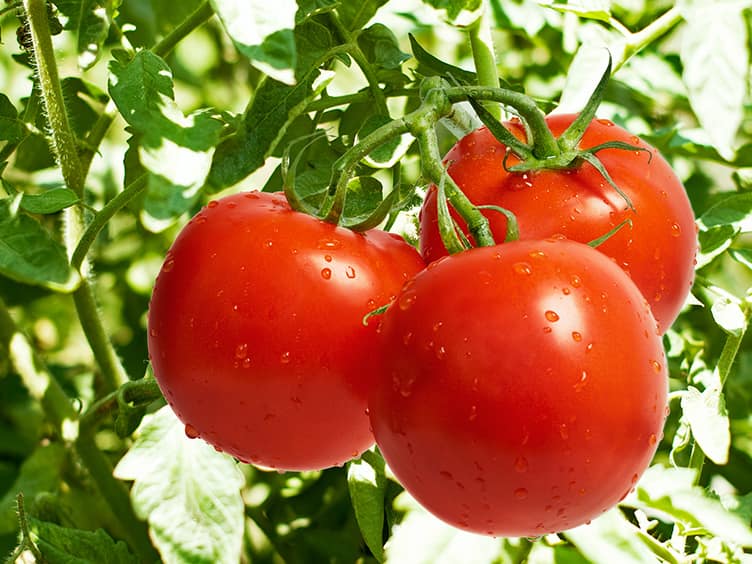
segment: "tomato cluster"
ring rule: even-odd
[[[696,243],[692,213],[680,183],[657,153],[605,149],[598,154],[626,198],[586,164],[570,170],[509,173],[504,148],[482,128],[459,142],[447,157],[450,173],[474,202],[501,205],[517,213],[522,240],[477,248],[447,257],[436,228],[435,191],[430,192],[422,210],[421,255],[398,236],[375,229],[359,234],[292,210],[283,194],[241,193],[212,202],[185,226],[167,255],[153,292],[149,321],[149,348],[154,372],[162,390],[191,437],[200,437],[242,461],[283,470],[323,468],[344,463],[376,442],[398,480],[432,513],[458,527],[490,535],[533,536],[583,524],[617,503],[632,489],[656,451],[667,412],[667,371],[661,335],[675,317],[688,292]],[[627,135],[610,123],[594,122],[583,139],[583,148]],[[632,221],[597,250],[585,245],[626,219]],[[497,238],[506,231],[505,216],[490,216]],[[555,134],[572,120],[567,116],[548,120]],[[365,316],[386,303],[386,311],[363,322]],[[520,137],[521,127],[507,124]]]

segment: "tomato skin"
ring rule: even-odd
[[[243,461],[282,470],[319,469],[343,463],[374,444],[366,412],[371,362],[377,346],[376,324],[362,325],[363,315],[392,299],[406,280],[425,266],[417,252],[396,235],[376,230],[360,234],[291,210],[283,195],[250,192],[232,195],[210,203],[185,226],[168,252],[150,302],[148,345],[154,373],[165,396],[191,436],[197,436]]]
[[[620,141],[646,149],[651,152],[619,149],[605,149],[596,153],[614,181],[633,203],[636,213],[630,210],[625,201],[592,165],[586,163],[573,170],[548,170],[525,173],[509,173],[504,170],[503,161],[505,149],[484,126],[457,142],[445,157],[450,175],[473,203],[498,205],[511,211],[517,216],[521,239],[542,239],[558,233],[584,244],[603,236],[627,218],[632,221],[597,249],[611,257],[630,275],[650,304],[663,333],[677,317],[692,285],[697,242],[693,211],[681,182],[657,150],[608,120],[593,120],[579,143],[581,148],[589,148],[610,141]],[[431,188],[421,211],[421,252],[428,263],[447,254],[439,236],[436,208],[436,189]],[[503,242],[506,231],[506,218],[500,213],[486,210],[496,241]],[[559,136],[573,120],[575,115],[547,116],[546,121],[554,135]],[[524,139],[524,130],[519,122],[511,121],[506,124],[518,138]],[[507,165],[512,166],[519,161],[511,156]]]
[[[667,400],[667,368],[661,341],[647,303],[631,280],[609,259],[585,245],[566,240],[516,242],[474,249],[435,262],[409,282],[383,316],[381,333],[387,352],[383,376],[368,405],[375,438],[385,459],[403,486],[432,513],[454,526],[484,534],[506,536],[534,536],[571,528],[594,518],[618,502],[631,489],[654,456],[664,423]]]

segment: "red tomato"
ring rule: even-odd
[[[382,380],[374,390],[369,411],[376,442],[398,480],[427,509],[450,524],[474,532],[505,536],[535,536],[574,527],[594,518],[620,501],[634,486],[655,453],[664,422],[667,399],[667,366],[656,324],[642,295],[626,274],[602,254],[582,244],[566,240],[516,242],[474,249],[435,262],[409,282],[383,316],[381,333],[386,351]]]
[[[283,195],[252,192],[226,197],[210,203],[183,229],[169,251],[155,285],[149,312],[149,350],[155,375],[168,402],[185,425],[187,435],[201,438],[245,462],[286,470],[317,469],[342,464],[374,443],[366,413],[371,361],[376,352],[376,325],[364,326],[361,319],[368,312],[392,299],[406,280],[425,266],[417,252],[396,235],[376,230],[360,234],[291,210]]]
[[[621,190],[628,195],[636,211],[631,211],[625,201],[592,165],[586,163],[573,170],[548,170],[525,173],[507,173],[503,166],[505,147],[484,127],[472,132],[457,143],[445,157],[450,175],[473,203],[498,205],[512,211],[518,219],[521,239],[542,239],[558,233],[584,244],[603,236],[626,219],[632,219],[631,228],[627,225],[597,249],[613,258],[632,278],[648,301],[663,333],[677,317],[692,285],[697,243],[693,212],[683,186],[668,164],[656,150],[608,120],[593,120],[580,143],[580,148],[589,148],[610,141],[620,141],[644,148],[651,152],[608,149],[597,152],[597,156]],[[439,236],[436,207],[436,190],[431,188],[422,209],[420,244],[422,255],[429,262],[447,254]],[[498,243],[503,241],[506,231],[506,218],[498,212],[484,210]],[[558,115],[545,119],[555,136],[561,134],[576,116]],[[526,138],[521,123],[512,121],[506,124],[518,138]],[[520,161],[510,156],[507,166],[512,166]]]

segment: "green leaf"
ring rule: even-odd
[[[244,483],[244,479],[232,457],[218,452],[200,439],[187,439],[184,426],[175,416],[169,407],[165,406],[152,416],[144,420],[135,443],[117,465],[115,475],[120,479],[134,481],[130,496],[138,517],[148,520],[152,540],[166,562],[210,562],[234,564],[240,560],[243,532],[244,511],[240,490]]]
[[[609,23],[611,19],[611,0],[580,0],[578,1],[568,2],[567,4],[553,3],[546,3],[542,5],[563,13],[573,13],[582,18],[595,20]]]
[[[411,33],[409,38],[413,54],[418,63],[417,72],[424,76],[441,76],[453,79],[462,84],[477,84],[477,77],[476,73],[461,68],[442,61],[423,48]]]
[[[174,101],[172,75],[169,68],[161,58],[146,50],[140,52],[127,64],[111,61],[110,93],[121,114],[139,136],[138,153],[140,164],[150,173],[144,207],[144,223],[153,231],[163,230],[196,202],[210,169],[214,148],[219,140],[223,125],[212,112],[202,109],[185,117]]]
[[[734,156],[735,138],[744,116],[743,109],[748,88],[749,58],[747,23],[743,12],[749,7],[748,3],[731,0],[708,2],[701,0],[686,0],[677,3],[686,22],[682,37],[681,56],[683,67],[683,79],[687,87],[691,106],[700,123],[709,136],[713,145],[724,158],[730,159]]]
[[[45,492],[56,492],[61,482],[61,473],[66,457],[65,447],[58,443],[53,443],[38,447],[30,457],[23,462],[20,472],[14,483],[0,500],[0,534],[12,533],[18,529],[17,503],[16,498],[18,493],[22,492],[27,501],[33,500],[37,494]]]
[[[629,496],[622,504],[644,510],[647,515],[654,515],[664,520],[669,516],[682,525],[681,530],[696,529],[704,529],[709,533],[745,547],[752,546],[752,530],[747,522],[737,515],[726,510],[717,498],[709,496],[707,492],[694,484],[696,471],[689,468],[672,468],[656,465],[648,469],[638,483],[635,495]]]
[[[374,24],[359,34],[357,40],[360,47],[369,62],[377,67],[390,70],[399,68],[404,61],[410,58],[410,55],[401,51],[398,41],[393,32],[383,24]]]
[[[730,444],[730,426],[724,398],[720,386],[709,388],[701,392],[697,388],[690,386],[681,401],[683,414],[689,424],[696,442],[713,462],[720,465],[727,464]]]
[[[379,563],[384,561],[384,554],[382,537],[384,521],[384,500],[387,484],[384,461],[380,454],[368,450],[360,459],[349,463],[347,472],[348,486],[352,503],[361,533],[367,545]]]
[[[6,141],[10,143],[18,143],[26,136],[27,132],[24,122],[18,118],[18,112],[5,94],[0,93],[0,141]]]
[[[317,22],[311,21],[296,28],[296,40],[299,50],[297,75],[298,83],[291,86],[270,78],[265,79],[256,91],[254,97],[246,111],[241,125],[237,131],[223,140],[217,148],[208,178],[208,184],[216,191],[238,183],[263,165],[267,157],[274,154],[280,141],[284,139],[288,128],[305,112],[306,106],[328,83],[332,74],[320,75],[317,66],[328,58],[333,42],[330,31]]]
[[[415,139],[410,135],[402,135],[402,136],[391,139],[378,147],[370,153],[364,160],[368,165],[374,168],[391,168],[406,154]],[[391,117],[380,115],[372,115],[367,118],[358,132],[358,137],[363,138],[377,129],[381,126],[391,122]]]
[[[298,10],[296,14],[296,22],[301,23],[316,15],[330,12],[337,8],[340,0],[297,0]]]
[[[728,197],[722,200],[708,209],[698,220],[698,224],[700,228],[706,230],[715,226],[725,225],[730,226],[743,233],[752,232],[752,193],[739,193]]]
[[[373,18],[380,7],[387,3],[388,0],[362,0],[360,1],[341,1],[337,8],[337,12],[344,26],[349,30],[353,31],[365,27],[368,22]]]
[[[436,9],[445,11],[447,18],[453,22],[464,12],[476,12],[480,10],[482,5],[482,0],[423,0],[424,3],[431,6]],[[469,19],[462,18],[463,23],[469,23],[477,18],[477,14],[467,18]]]
[[[64,248],[40,223],[24,213],[17,212],[13,201],[8,198],[0,200],[0,273],[16,281],[45,287],[62,292],[70,292],[77,286],[79,279],[77,275],[71,268]]]
[[[733,225],[718,225],[705,230],[701,230],[698,235],[700,250],[696,258],[697,260],[696,268],[699,269],[709,264],[718,256],[730,247],[739,232]]]
[[[618,508],[614,508],[589,523],[567,531],[562,535],[572,543],[589,562],[607,562],[611,564],[630,564],[636,562],[652,562],[657,561],[653,552],[640,540],[639,529],[629,522]]]
[[[731,248],[729,250],[729,254],[733,259],[746,267],[752,271],[752,250],[748,249],[741,249]]]
[[[49,564],[83,564],[95,562],[103,564],[122,564],[137,563],[138,559],[131,554],[124,541],[114,541],[104,530],[88,531],[69,528],[29,517],[29,526],[31,539]]]
[[[386,562],[403,562],[413,564],[485,564],[496,561],[501,549],[499,541],[490,537],[480,536],[457,529],[441,521],[426,511],[407,492],[403,492],[394,501],[394,508],[407,513],[400,523],[394,526],[392,535],[385,545]]]
[[[250,59],[254,66],[277,81],[290,85],[295,84],[295,73],[297,54],[293,31],[297,9],[296,0],[275,0],[271,2],[264,0],[211,0],[212,5],[230,36],[239,50]]]
[[[107,38],[112,21],[122,0],[52,0],[67,20],[65,29],[75,32],[77,36],[78,63],[81,68],[87,69],[94,65],[99,58],[102,46]]]
[[[31,213],[38,214],[51,214],[56,213],[81,201],[73,190],[63,188],[58,189],[54,189],[38,194],[24,194],[20,203],[20,207]]]

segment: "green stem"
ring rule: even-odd
[[[20,524],[22,541],[22,545],[31,552],[37,562],[45,562],[45,559],[32,539],[28,524],[25,508],[23,492],[19,492],[16,497],[16,503],[18,518]],[[17,562],[14,558],[11,562]]]
[[[161,57],[165,57],[184,38],[214,15],[214,11],[209,1],[205,0],[200,5],[166,36],[151,49],[153,53]]]
[[[464,86],[447,88],[445,92],[452,104],[472,98],[480,100],[489,100],[499,102],[514,109],[525,121],[530,129],[532,139],[528,139],[528,143],[532,144],[534,156],[542,160],[560,155],[560,149],[556,140],[545,122],[545,116],[533,99],[521,93],[501,88]]]
[[[28,20],[33,43],[34,57],[45,107],[50,127],[53,149],[59,163],[66,185],[83,199],[84,187],[84,180],[74,135],[71,129],[66,110],[55,58],[48,21],[47,6],[45,0],[24,0],[24,7]]]
[[[613,72],[616,72],[628,59],[666,33],[670,30],[682,20],[682,16],[678,7],[674,6],[658,18],[641,30],[630,34],[625,38],[623,48],[619,53],[615,54],[616,57],[613,62]]]
[[[83,277],[80,286],[73,292],[73,297],[80,323],[101,372],[106,393],[114,390],[124,383],[128,381],[128,376],[104,328],[93,291],[88,279]]]
[[[490,22],[486,9],[483,9],[481,15],[468,29],[468,33],[479,86],[498,88],[499,84],[499,79],[492,37]],[[496,104],[485,104],[486,108],[498,121],[502,116],[501,107]]]
[[[18,329],[4,302],[0,297],[0,349],[4,349],[4,356],[10,360],[32,398],[40,402],[45,412],[50,418],[58,431],[65,436],[64,421],[75,421],[78,415],[70,399],[57,380],[53,377],[27,339]]]
[[[72,254],[71,261],[72,266],[77,269],[81,267],[89,250],[100,232],[114,215],[145,190],[149,176],[145,174],[135,180],[127,187],[106,204],[100,211],[96,213],[93,219],[87,226]]]
[[[82,418],[80,434],[75,443],[76,451],[93,479],[99,492],[107,502],[109,507],[123,526],[125,539],[138,558],[140,562],[159,562],[159,556],[149,540],[147,524],[136,516],[131,505],[128,489],[125,484],[114,477],[112,464],[96,444],[94,436],[95,430],[84,423]]]
[[[341,39],[347,46],[347,52],[353,58],[365,77],[368,83],[378,113],[385,116],[389,116],[389,113],[384,93],[380,87],[376,73],[372,66],[358,44],[357,39],[351,33],[342,23],[336,12],[329,12],[330,19]]]

